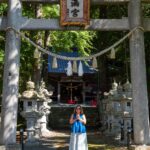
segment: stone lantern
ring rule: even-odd
[[[39,112],[38,111],[38,106],[37,101],[39,97],[37,92],[35,91],[35,87],[34,82],[30,81],[29,80],[26,84],[26,88],[27,90],[22,93],[22,95],[21,99],[23,102],[23,112],[22,110],[21,114],[26,120],[27,130],[26,128],[27,134],[27,141],[28,143],[32,143],[36,141],[35,134],[35,125],[37,120],[40,116]]]
[[[22,93],[22,95],[21,99],[23,102],[23,110],[21,113],[22,116],[26,119],[27,129],[27,143],[34,143],[38,141],[36,140],[40,138],[39,137],[44,135],[48,135],[49,131],[46,127],[47,121],[47,116],[50,112],[50,106],[47,104],[51,102],[51,99],[48,97],[52,95],[52,92],[49,93],[45,88],[45,84],[42,80],[38,93],[36,90],[35,92],[35,87],[34,82],[30,81],[28,81],[26,85],[27,90]]]
[[[119,84],[119,86],[115,81],[112,85],[112,89],[107,93],[106,91],[104,94],[104,98],[102,101],[102,108],[103,110],[101,116],[103,116],[102,121],[105,127],[106,123],[107,124],[107,128],[105,128],[105,133],[114,135],[118,137],[121,132],[120,130],[122,124],[124,127],[124,135],[126,135],[127,129],[129,126],[131,129],[132,123],[132,116],[133,118],[132,109],[132,87],[129,81],[127,79],[127,82],[123,85]]]

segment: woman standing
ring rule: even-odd
[[[79,105],[77,105],[74,110],[74,112],[71,116],[70,118],[71,130],[71,134],[70,141],[69,150],[88,150],[87,140],[86,129],[85,125],[86,123],[86,118],[84,114],[83,115],[83,110],[81,106]]]

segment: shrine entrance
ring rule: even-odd
[[[83,102],[82,91],[83,90],[82,83],[78,82],[68,82],[70,83],[66,82],[61,82],[60,85],[61,85],[60,89],[61,93],[60,96],[61,94],[61,102],[66,103],[71,103],[69,104],[73,103],[80,104]]]
[[[58,4],[58,0],[21,0],[8,0],[8,7],[7,16],[2,16],[0,19],[0,29],[6,32],[5,60],[4,71],[2,105],[2,114],[1,137],[1,144],[5,145],[12,144],[16,144],[16,128],[17,118],[18,96],[19,69],[20,51],[20,45],[21,41],[20,38],[26,38],[28,42],[36,47],[40,50],[54,57],[58,56],[50,52],[46,52],[39,46],[35,44],[29,39],[24,36],[20,31],[24,30],[84,30],[115,31],[129,31],[129,34],[127,36],[108,48],[101,52],[97,54],[84,58],[80,57],[76,59],[74,58],[68,58],[73,61],[80,60],[91,59],[95,61],[95,58],[101,55],[115,47],[119,42],[121,43],[124,39],[129,37],[130,51],[131,77],[132,86],[133,92],[133,113],[134,143],[138,145],[144,145],[150,144],[149,117],[148,105],[147,86],[145,64],[144,37],[144,31],[150,31],[150,18],[142,18],[142,3],[149,2],[149,0],[91,0],[92,5],[107,5],[111,4],[118,5],[116,4],[128,5],[128,17],[123,17],[123,16],[119,19],[93,19],[87,18],[87,20],[83,17],[80,21],[79,17],[77,20],[77,24],[86,25],[84,26],[76,27],[64,26],[60,26],[58,19],[48,19],[44,18],[36,19],[27,18],[22,16],[22,4],[32,2],[41,3]],[[66,18],[61,18],[61,22],[64,21],[62,24],[66,25],[70,18],[64,17]],[[76,13],[70,17],[76,17]],[[82,16],[81,12],[78,17]],[[142,99],[142,105],[140,104]],[[66,58],[62,58],[65,59],[69,60]],[[63,13],[67,13],[67,11]],[[66,84],[68,86],[71,86]]]

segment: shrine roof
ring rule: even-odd
[[[68,62],[67,60],[57,59],[58,68],[52,68],[52,63],[53,57],[49,55],[48,58],[48,72],[51,73],[66,73],[67,64]],[[96,70],[91,67],[92,61],[90,60],[88,61],[82,61],[83,67],[83,69],[84,73],[89,74],[97,73],[96,72]],[[58,53],[61,55],[71,57],[79,57],[79,53],[75,51],[73,52],[64,52]],[[79,66],[79,61],[77,61],[77,66]]]

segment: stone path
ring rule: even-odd
[[[52,133],[51,131],[51,136],[46,138],[42,138],[40,142],[40,145],[30,146],[25,145],[25,149],[23,150],[68,150],[70,133],[67,131],[53,131]],[[118,144],[118,141],[114,140],[112,137],[108,136],[104,136],[99,133],[94,131],[89,131],[87,135],[88,135],[88,144],[89,150],[126,150],[127,148]]]

